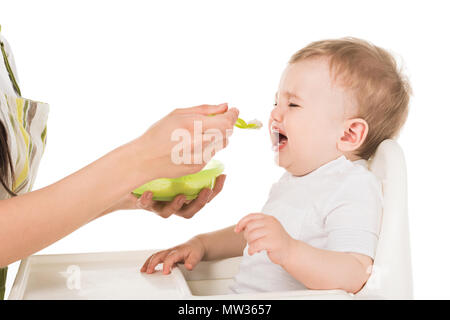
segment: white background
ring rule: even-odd
[[[174,108],[226,102],[240,109],[242,118],[248,120],[257,118],[267,122],[280,75],[289,57],[297,50],[314,40],[352,36],[363,38],[393,52],[409,77],[414,91],[409,118],[399,138],[408,165],[409,209],[415,298],[450,298],[448,272],[450,265],[448,246],[450,219],[448,188],[448,121],[450,114],[448,73],[450,69],[449,29],[447,1],[411,1],[164,1],[0,1],[0,20],[3,35],[8,39],[15,55],[22,93],[25,97],[50,103],[51,109],[48,125],[48,143],[34,189],[48,185],[79,169],[118,146],[140,135],[154,122]],[[223,192],[190,221],[175,217],[165,220],[145,211],[121,211],[95,221],[38,253],[41,254],[151,249],[168,247],[186,240],[196,234],[221,228],[236,223],[243,215],[261,210],[271,185],[283,172],[275,166],[267,131],[235,131],[229,147],[216,157],[224,162],[228,176]],[[10,267],[7,290],[11,287],[18,263]],[[67,205],[73,205],[71,195],[67,193]]]

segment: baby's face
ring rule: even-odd
[[[282,75],[276,97],[275,105],[269,121],[269,128],[278,165],[288,170],[291,174],[301,176],[309,173],[324,164],[339,157],[342,153],[337,149],[337,142],[342,135],[345,118],[346,105],[350,105],[345,90],[334,84],[330,75],[328,61],[323,58],[318,59],[308,59],[288,65]]]

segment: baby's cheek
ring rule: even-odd
[[[311,126],[310,124],[298,123],[297,125],[292,127],[289,131],[288,141],[291,150],[300,150],[306,147],[310,147],[313,143],[314,139],[317,134]]]

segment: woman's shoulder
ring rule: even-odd
[[[16,78],[16,81],[19,82],[17,72],[17,70],[14,57],[11,46],[10,45],[6,38],[3,35],[1,31],[1,25],[0,28],[0,39],[1,43],[3,43],[4,50],[8,59],[10,66]],[[2,63],[4,63],[3,60]]]
[[[17,95],[15,91],[12,83],[11,78],[6,65],[6,60],[7,60],[9,67],[14,75],[14,79],[18,86],[20,86],[17,70],[13,53],[9,43],[0,31],[0,41],[2,45],[0,56],[0,91],[2,95],[6,94],[10,96],[15,96]]]

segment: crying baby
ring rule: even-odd
[[[368,280],[376,251],[382,212],[382,185],[368,168],[368,161],[382,141],[397,136],[407,117],[410,91],[408,82],[398,69],[394,58],[385,50],[363,40],[351,38],[313,42],[293,55],[282,74],[268,125],[277,164],[285,169],[284,175],[272,186],[268,197],[260,212],[246,215],[235,225],[217,231],[198,235],[178,246],[153,254],[142,267],[141,272],[153,273],[158,264],[163,263],[163,273],[168,274],[176,263],[182,262],[189,271],[200,261],[242,256],[240,269],[230,290],[236,293],[295,290],[302,289],[340,289],[353,293],[358,292]]]

